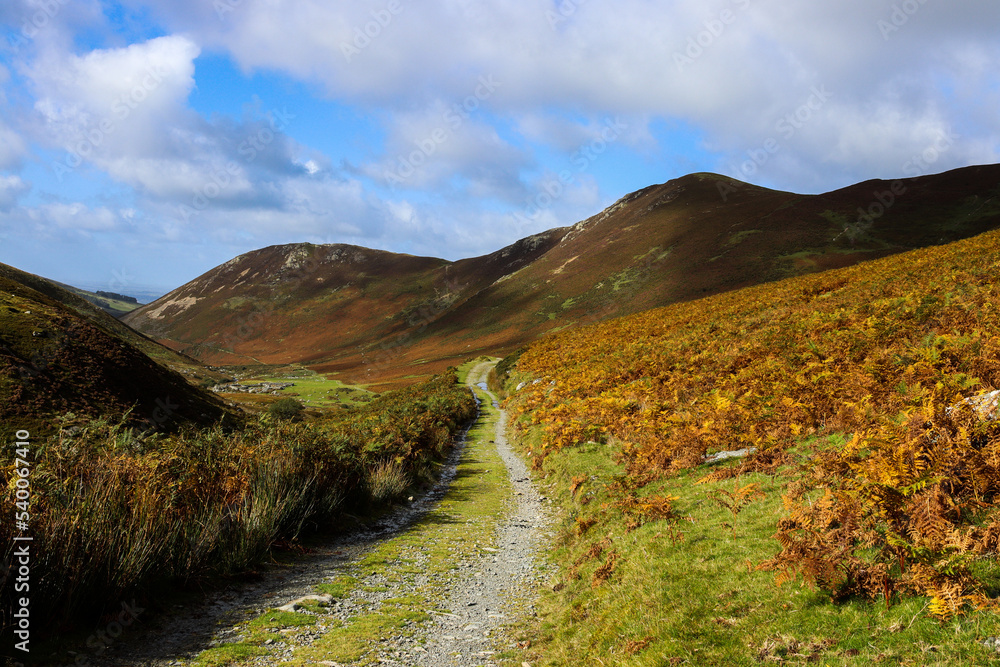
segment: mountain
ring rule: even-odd
[[[787,277],[840,267],[920,247],[954,241],[1000,226],[1000,165],[986,165],[898,181],[870,181],[816,196],[769,190],[713,174],[693,174],[629,194],[604,211],[576,224],[529,237],[489,255],[455,262],[340,245],[290,244],[245,253],[124,317],[127,323],[173,348],[213,364],[301,362],[321,372],[341,373],[355,382],[393,383],[428,374],[477,353],[507,351],[552,331]]]
[[[216,382],[223,376],[139,334],[93,304],[40,277],[0,264],[0,422],[7,428],[41,430],[52,429],[55,418],[72,412],[81,416],[118,418],[130,411],[130,420],[141,429],[168,429],[187,422],[210,424],[225,415],[223,403],[194,384]]]

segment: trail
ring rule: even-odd
[[[544,575],[540,554],[551,533],[552,515],[524,465],[506,439],[507,416],[484,383],[493,363],[483,361],[471,370],[467,379],[480,401],[480,415],[461,445],[455,448],[435,489],[365,531],[338,538],[285,565],[273,565],[251,582],[242,580],[202,601],[179,606],[170,613],[135,625],[104,649],[82,649],[90,665],[159,667],[208,664],[205,657],[241,656],[229,664],[262,665],[338,665],[373,664],[434,667],[492,665],[496,652],[514,649],[517,640],[505,629],[533,611],[534,597]],[[330,586],[339,587],[330,605],[300,609],[292,615],[269,611],[303,596],[331,590]],[[66,654],[59,664],[72,664],[74,656]]]
[[[532,586],[539,577],[538,556],[550,518],[543,508],[543,497],[532,482],[524,462],[511,448],[506,437],[507,413],[500,409],[496,396],[487,390],[484,379],[492,364],[480,364],[470,372],[470,382],[484,380],[477,385],[488,396],[499,415],[495,429],[496,450],[505,465],[509,481],[514,485],[516,499],[507,515],[498,523],[496,551],[486,553],[477,563],[473,563],[454,584],[449,602],[450,615],[440,616],[429,629],[426,653],[415,663],[422,665],[477,665],[491,655],[489,638],[504,620],[504,615],[489,611],[503,608],[506,601]]]

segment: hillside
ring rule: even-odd
[[[336,372],[355,382],[387,382],[427,374],[480,352],[509,351],[548,332],[782,278],[829,269],[974,235],[1000,225],[1000,166],[991,165],[894,182],[871,181],[821,195],[801,195],[764,189],[710,174],[694,174],[629,194],[600,214],[569,227],[550,230],[483,257],[450,262],[341,245],[318,246],[302,244],[265,248],[236,258],[126,316],[125,322],[172,347],[213,364],[304,362],[320,372]]]
[[[121,416],[131,408],[133,422],[159,428],[187,422],[210,424],[225,414],[223,405],[211,395],[197,388],[192,382],[216,380],[221,376],[135,332],[94,305],[41,278],[0,263],[0,421],[8,428],[51,429],[55,417],[70,412],[91,416]]]
[[[53,282],[58,286],[98,307],[105,312],[115,317],[120,317],[143,305],[134,297],[103,291],[93,292],[54,281]]]
[[[559,581],[546,593],[531,664],[601,663],[626,654],[630,664],[750,664],[805,661],[827,664],[987,664],[996,659],[990,640],[998,634],[996,556],[1000,537],[1000,426],[995,420],[1000,373],[999,230],[970,239],[683,303],[548,336],[497,367],[510,394],[506,405],[537,470],[543,470],[566,515],[555,556],[563,566]],[[735,453],[735,459],[705,459],[716,453]]]

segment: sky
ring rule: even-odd
[[[1000,163],[1000,3],[960,0],[346,0],[3,0],[0,14],[0,262],[73,285],[124,293],[163,293],[246,251],[284,242],[342,243],[453,260],[487,254],[526,236],[587,218],[632,191],[695,172],[711,171],[779,190],[818,194],[864,180],[937,173],[970,164]]]

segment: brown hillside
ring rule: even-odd
[[[302,361],[323,372],[338,372],[355,381],[384,383],[424,375],[476,353],[508,351],[547,332],[781,278],[843,266],[920,247],[965,238],[1000,225],[1000,166],[992,164],[898,182],[870,181],[822,195],[802,195],[759,188],[713,174],[694,174],[627,195],[603,212],[577,224],[530,237],[487,256],[453,262],[388,253],[349,246],[279,245],[242,255],[125,317],[128,323],[176,348],[210,363],[279,363]]]

